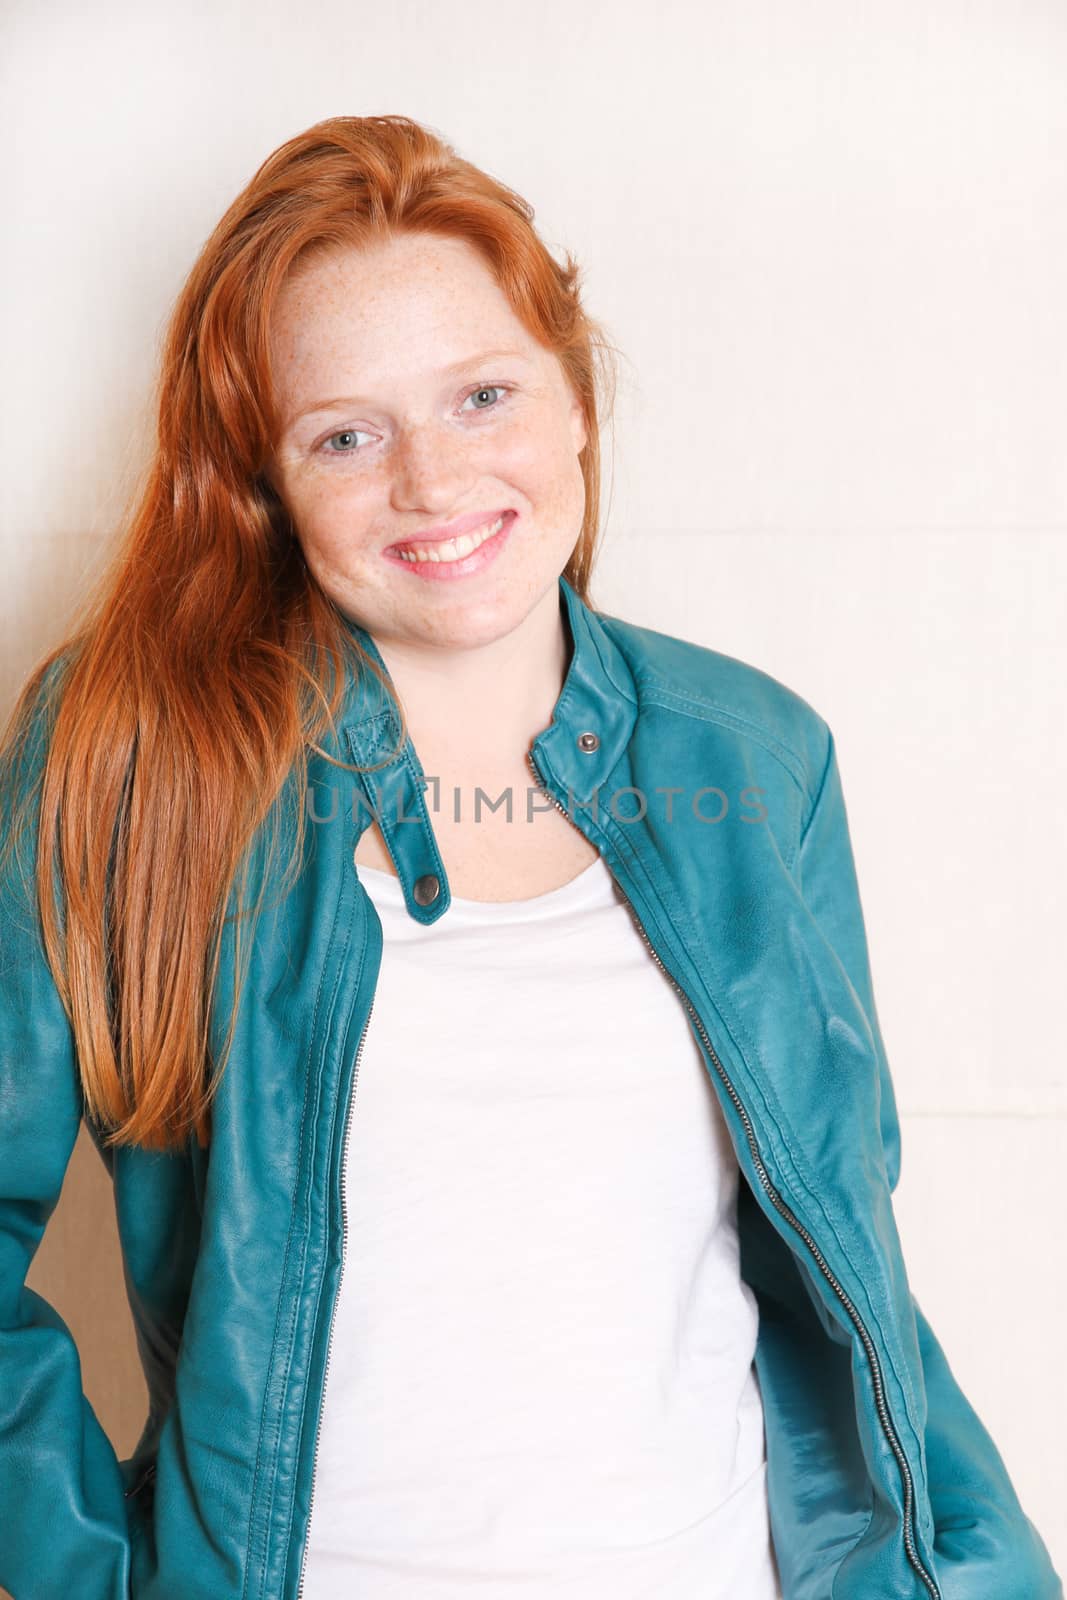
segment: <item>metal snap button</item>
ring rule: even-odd
[[[578,746],[583,752],[588,753],[594,752],[598,749],[600,741],[598,736],[595,732],[587,731],[580,734],[577,739]]]
[[[436,874],[431,873],[419,877],[415,882],[413,888],[413,895],[417,904],[424,906],[432,904],[440,893],[440,882]]]

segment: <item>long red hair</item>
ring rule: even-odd
[[[43,951],[71,1024],[85,1108],[105,1142],[165,1150],[210,1137],[210,1108],[232,1040],[232,1025],[219,1061],[211,1061],[209,1027],[227,904],[236,882],[246,889],[247,848],[288,781],[297,783],[297,839],[284,881],[302,860],[308,747],[333,760],[316,742],[332,727],[349,670],[378,672],[307,567],[288,514],[266,478],[279,432],[268,366],[271,311],[288,271],[311,251],[376,243],[405,231],[459,237],[480,252],[520,320],[558,359],[583,409],[588,442],[580,458],[586,500],[581,532],[563,574],[586,603],[596,554],[600,490],[599,423],[615,400],[614,348],[580,304],[578,265],[557,263],[535,231],[532,206],[460,156],[436,134],[402,115],[326,119],[276,149],[232,203],[202,249],[169,317],[156,388],[157,429],[152,456],[107,562],[65,637],[32,671],[0,736],[0,799],[3,805],[2,889],[13,887],[8,861],[20,860],[24,905],[35,898]]]

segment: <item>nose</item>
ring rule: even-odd
[[[395,452],[391,496],[393,507],[398,510],[417,508],[445,509],[463,501],[474,475],[462,441],[451,430],[430,424],[404,429]]]

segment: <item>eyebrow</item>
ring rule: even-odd
[[[500,359],[528,361],[529,357],[525,352],[515,349],[501,349],[480,353],[453,363],[439,370],[434,376],[439,379],[449,378],[469,369]],[[288,428],[306,416],[332,409],[357,404],[373,403],[365,397],[357,395],[345,395],[316,401],[294,413],[287,423]]]

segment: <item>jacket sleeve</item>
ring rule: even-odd
[[[129,1593],[130,1550],[124,1478],[112,1447],[83,1391],[78,1351],[66,1323],[49,1303],[25,1285],[27,1272],[58,1198],[81,1121],[82,1103],[71,1028],[46,961],[36,901],[27,897],[33,885],[36,814],[19,852],[5,851],[0,886],[0,1585],[18,1600],[125,1600]],[[0,843],[8,844],[14,794],[9,760],[0,762]]]
[[[913,1294],[912,1301],[923,1367],[922,1378],[928,1405],[925,1448],[934,1530],[935,1571],[944,1600],[1063,1600],[1063,1587],[1037,1530],[1024,1513],[994,1441],[958,1386],[941,1347]],[[825,758],[819,787],[803,831],[798,859],[799,879],[804,897],[847,976],[868,1021],[878,1064],[880,1092],[880,1123],[890,1190],[897,1189],[901,1159],[900,1129],[893,1085],[877,1016],[863,914],[834,739],[822,723]]]

